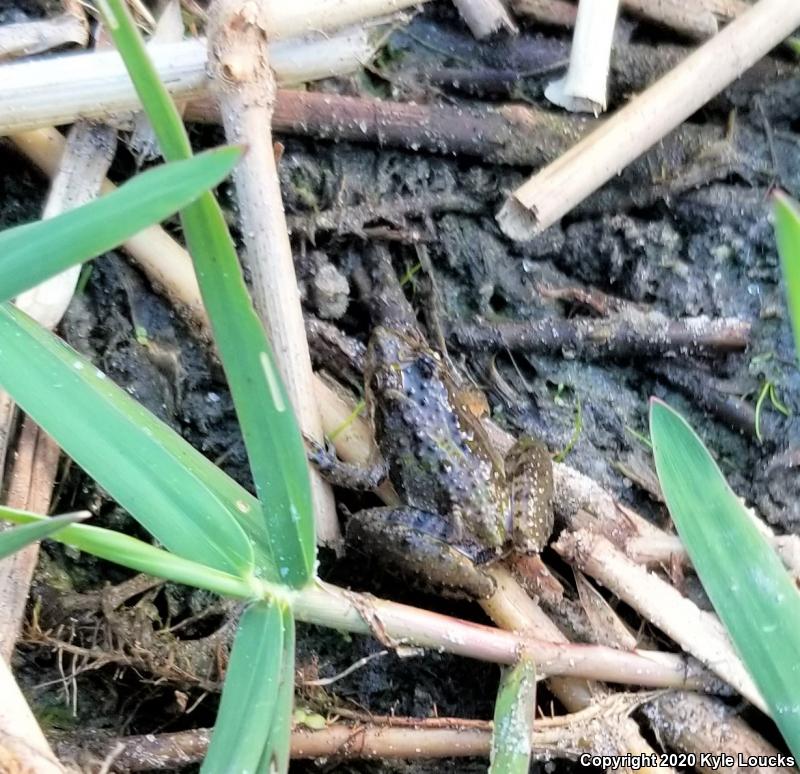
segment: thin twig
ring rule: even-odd
[[[467,350],[507,349],[550,354],[567,351],[579,358],[587,358],[676,355],[684,356],[743,350],[749,342],[750,324],[738,319],[717,319],[702,317],[671,320],[659,312],[639,313],[629,310],[623,314],[603,319],[550,319],[521,322],[471,323],[450,324],[448,331],[451,342]]]
[[[254,305],[268,332],[279,368],[303,432],[320,444],[323,440],[322,425],[314,393],[311,364],[270,130],[276,87],[268,56],[268,20],[263,12],[264,5],[248,0],[215,0],[209,14],[209,62],[228,141],[247,145],[248,157],[234,169],[238,208],[248,265],[251,271]],[[310,472],[318,541],[323,545],[337,548],[341,543],[341,536],[332,489],[311,465]]]
[[[382,759],[410,759],[448,757],[476,757],[489,755],[492,725],[487,721],[464,720],[459,718],[413,718],[366,716],[352,723],[330,722],[318,730],[295,728],[291,733],[291,758]],[[651,698],[645,694],[616,694],[600,698],[586,710],[562,716],[539,718],[532,736],[534,757],[545,761],[554,758],[575,759],[583,752],[600,755],[615,753],[613,747],[608,744],[609,732],[634,709]],[[95,758],[101,758],[118,743],[125,747],[114,762],[117,771],[171,770],[202,761],[211,735],[211,729],[195,729],[181,732],[110,738],[100,741],[83,739],[79,733],[58,743],[58,749],[64,759],[81,759],[89,752]]]
[[[760,0],[757,4],[702,46],[657,83],[622,109],[555,162],[537,174],[512,194],[496,217],[501,228],[511,239],[526,240],[554,223],[697,110],[760,58],[800,26],[800,4],[793,0]]]
[[[453,155],[468,155],[503,163],[539,166],[558,157],[591,128],[590,122],[582,118],[558,115],[538,108],[519,105],[492,107],[475,105],[415,104],[326,93],[279,90],[273,116],[273,130],[307,135],[323,139],[346,140]],[[189,101],[185,115],[189,120],[219,121],[219,111],[209,98],[200,98]]]

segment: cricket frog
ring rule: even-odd
[[[311,456],[323,472],[336,482],[372,488],[387,474],[402,504],[363,510],[349,517],[347,538],[433,585],[456,594],[477,597],[491,597],[496,584],[480,567],[513,549],[528,554],[541,551],[553,530],[552,493],[552,462],[546,448],[534,438],[521,438],[504,457],[494,448],[479,418],[467,408],[440,355],[432,350],[416,331],[400,331],[380,326],[371,334],[365,374],[367,401],[383,461],[356,482],[318,448]]]

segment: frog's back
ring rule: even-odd
[[[432,352],[398,364],[403,377],[395,390],[385,392],[375,415],[376,427],[382,453],[390,465],[390,476],[404,502],[414,507],[439,513],[452,525],[452,540],[466,544],[477,542],[484,546],[500,548],[504,538],[502,514],[507,506],[501,497],[503,472],[492,457],[483,429],[464,407],[459,406],[456,392]]]

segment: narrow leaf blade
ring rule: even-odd
[[[796,351],[800,358],[800,206],[783,192],[777,192],[774,197],[774,211],[775,229],[786,295],[794,337]]]
[[[69,525],[86,518],[88,513],[82,512],[80,513],[66,514],[49,518],[43,517],[41,521],[24,525],[13,529],[0,532],[0,560],[20,550],[26,546],[59,532]],[[0,506],[0,519],[9,520],[11,516],[21,511]]]
[[[769,706],[773,717],[795,757],[800,758],[800,597],[780,560],[754,524],[701,440],[685,420],[666,404],[652,400],[650,422],[656,468],[670,513],[706,592],[729,633],[743,661]]]
[[[203,192],[223,180],[241,156],[241,148],[229,147],[210,151],[188,160],[164,164],[138,175],[116,190],[90,203],[47,220],[26,224],[0,232],[0,301],[6,300],[71,266],[108,251],[143,229],[168,217],[194,200]]]
[[[253,571],[253,547],[234,514],[238,511],[242,516],[255,505],[252,500],[231,480],[227,498],[220,493],[220,473],[214,473],[215,468],[178,435],[105,377],[102,372],[10,304],[0,305],[0,385],[59,443],[61,447],[167,548],[177,554],[225,572],[243,576]],[[203,480],[207,473],[214,485]]]
[[[532,748],[532,735],[535,717],[536,693],[536,680],[535,663],[529,654],[523,653],[518,662],[512,667],[503,670],[495,707],[492,738],[491,759],[489,774],[525,774],[529,771]]]
[[[76,524],[72,525],[62,525],[51,535],[52,539],[105,560],[110,561],[133,570],[171,581],[215,592],[221,595],[250,600],[256,593],[248,579],[234,576],[186,559],[122,533],[91,525]],[[50,522],[62,517],[50,518],[26,512],[3,509],[0,513],[0,518],[27,526],[19,529],[50,527]]]
[[[225,680],[219,712],[207,755],[201,770],[210,774],[232,774],[273,771],[264,765],[273,760],[272,739],[277,726],[277,736],[288,735],[285,717],[291,718],[294,663],[294,627],[291,613],[275,600],[251,604],[243,614],[234,643]],[[284,772],[287,768],[275,768],[274,772]]]

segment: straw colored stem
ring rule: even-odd
[[[526,240],[554,223],[696,111],[800,25],[800,4],[793,0],[761,0],[641,95],[633,100],[570,150],[515,191],[496,217],[502,229],[511,239]]]
[[[721,677],[755,705],[766,712],[766,704],[735,651],[727,633],[717,617],[700,609],[673,587],[653,573],[632,561],[603,536],[586,530],[563,533],[553,547],[566,559],[597,580],[650,621]]]
[[[120,120],[139,110],[140,102],[120,56],[116,51],[95,51],[0,65],[0,133],[5,135],[30,129],[71,123],[78,118]],[[271,45],[270,62],[280,84],[295,84],[320,77],[345,74],[358,68],[373,55],[374,49],[367,32],[362,29],[344,31],[331,37],[277,42]],[[210,93],[211,80],[207,72],[207,52],[205,39],[194,38],[176,42],[154,44],[147,49],[161,78],[176,101]]]
[[[467,622],[400,604],[353,593],[320,582],[316,587],[306,588],[293,595],[292,605],[298,620],[361,634],[374,634],[388,642],[428,648],[499,664],[514,664],[522,647],[528,649],[535,656],[538,672],[545,676],[560,675],[625,683],[634,683],[652,687],[699,687],[705,679],[702,672],[691,671],[685,659],[673,654],[645,651],[626,652],[602,646],[582,645],[540,639]]]
[[[303,432],[321,444],[324,440],[321,419],[314,392],[311,363],[277,171],[270,128],[276,87],[269,64],[265,20],[253,0],[214,0],[209,21],[209,65],[214,78],[227,138],[232,143],[248,147],[247,158],[233,170],[240,222],[246,250],[246,261],[251,272],[254,305],[268,332],[281,373]],[[323,545],[335,547],[341,543],[341,537],[332,489],[312,466],[310,472],[318,541]]]

